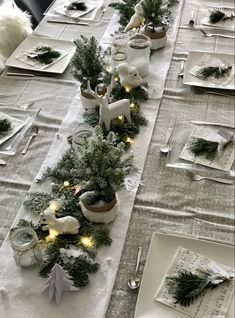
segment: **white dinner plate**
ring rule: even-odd
[[[177,311],[154,300],[154,297],[160,286],[163,280],[168,268],[172,261],[172,260],[179,245],[206,256],[217,262],[219,262],[231,267],[234,267],[234,251],[233,247],[203,240],[165,234],[153,233],[147,257],[141,284],[136,307],[134,318],[187,318],[189,317]],[[234,300],[233,298],[226,318],[234,318]]]
[[[23,41],[16,49],[9,58],[6,63],[7,66],[16,67],[16,68],[25,69],[33,71],[52,73],[62,74],[64,72],[75,52],[75,44],[71,41],[66,41],[42,37],[30,36]],[[31,49],[39,44],[46,45],[65,52],[67,53],[65,56],[55,63],[43,69],[39,69],[27,64],[20,61],[16,58],[19,54],[25,52],[30,49]]]
[[[234,55],[230,54],[214,53],[197,51],[193,51],[189,53],[185,64],[184,71],[183,83],[188,85],[205,87],[212,88],[226,89],[233,90],[235,89],[234,85],[235,81],[234,80],[234,75],[231,81],[226,85],[216,84],[208,81],[202,80],[190,74],[189,73],[190,69],[198,63],[202,58],[205,54],[218,58],[223,61],[227,61],[232,65],[234,65]]]

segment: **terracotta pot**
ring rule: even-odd
[[[158,50],[164,47],[165,47],[167,41],[166,30],[161,28],[160,30],[155,30],[157,31],[153,32],[148,28],[145,28],[145,34],[150,37],[152,43],[151,50]]]
[[[111,202],[107,203],[106,203],[102,206],[89,205],[85,204],[81,201],[80,202],[80,206],[82,210],[82,212],[85,218],[86,218],[90,221],[96,223],[107,223],[105,224],[112,222],[116,217],[119,211],[120,206],[119,199],[117,194],[116,193],[114,198]]]
[[[99,105],[98,101],[81,86],[80,89],[80,97],[82,105],[85,110],[91,110],[95,109]],[[106,87],[105,87],[101,90],[99,90],[99,94],[102,95],[104,95],[106,92]]]

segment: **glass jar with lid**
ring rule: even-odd
[[[36,233],[32,228],[28,227],[24,227],[14,230],[10,237],[11,243],[12,248],[14,253],[14,257],[15,261],[18,266],[27,267],[33,265],[37,263],[40,263],[42,256],[41,251],[39,247],[39,241]]]
[[[137,67],[139,71],[139,76],[144,77],[148,74],[149,70],[150,53],[151,49],[151,41],[148,36],[147,36],[143,34],[139,34],[137,33],[131,37],[128,43],[128,61],[130,65]]]

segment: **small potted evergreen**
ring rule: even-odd
[[[95,126],[92,137],[85,138],[83,144],[80,148],[79,152],[76,153],[75,164],[76,168],[74,172],[82,181],[83,179],[82,193],[80,196],[80,206],[85,217],[92,222],[99,223],[108,223],[114,220],[119,210],[119,203],[117,191],[123,189],[125,178],[137,171],[133,164],[133,155],[123,157],[125,153],[125,146],[122,142],[117,144],[116,135],[112,131],[104,138],[101,126]]]
[[[74,77],[81,82],[80,92],[81,94],[81,101],[84,108],[89,110],[94,108],[98,105],[96,99],[89,94],[86,90],[88,81],[90,81],[91,87],[94,90],[96,86],[102,83],[106,83],[108,79],[108,73],[106,69],[105,58],[106,52],[99,45],[97,41],[94,37],[88,38],[82,35],[80,36],[82,37],[74,41],[76,47],[76,51],[72,59],[70,64]],[[103,86],[98,90],[100,94],[104,94],[106,90]]]
[[[166,34],[166,28],[164,24],[162,22],[164,17],[168,11],[165,6],[163,8],[163,5],[162,0],[142,0],[141,2],[142,4],[143,16],[145,20],[145,34],[150,37],[152,44],[151,50],[157,50],[164,47],[166,44],[167,39]]]

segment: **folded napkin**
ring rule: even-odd
[[[224,140],[218,133],[219,129],[218,127],[206,126],[196,126],[193,130],[178,158],[189,161],[212,168],[220,170],[229,172],[233,164],[234,160],[234,152],[233,150],[234,144],[229,145],[217,153],[215,157],[211,159],[206,158],[204,155],[199,156],[195,156],[189,149],[192,142],[195,138],[201,138],[210,141],[219,142],[217,143],[222,144]]]
[[[12,137],[24,126],[25,122],[16,118],[12,117],[1,112],[0,113],[0,120],[7,119],[11,124],[11,131],[7,135],[0,137],[0,145],[1,145]]]
[[[214,55],[205,54],[199,61],[196,65],[195,65],[189,70],[189,74],[193,75],[196,77],[201,79],[198,75],[198,71],[202,69],[204,67],[212,66],[213,67],[220,67],[231,64],[226,61],[222,61],[222,60],[218,58],[213,56]],[[230,65],[232,66],[232,68],[229,73],[230,74],[220,78],[215,78],[211,77],[205,80],[206,82],[210,82],[215,84],[225,86],[229,84],[233,78],[234,76],[234,65]]]
[[[213,9],[209,9],[205,17],[201,20],[201,24],[207,26],[209,26],[217,28],[229,29],[234,30],[235,23],[234,19],[235,18],[231,19],[222,20],[216,23],[211,23],[209,20],[210,15]],[[234,10],[225,10],[226,14],[230,15],[230,14],[234,13]]]
[[[53,49],[60,53],[60,55],[58,58],[54,58],[52,62],[48,64],[43,64],[39,62],[39,60],[31,58],[28,57],[29,54],[33,53],[36,48],[36,45],[35,47],[34,47],[31,49],[24,52],[19,53],[16,57],[16,59],[39,70],[43,70],[46,68],[47,68],[56,63],[67,55],[68,53],[57,48],[51,48]],[[48,46],[41,43],[40,42],[37,46],[38,47]]]
[[[208,289],[204,295],[196,299],[190,306],[186,307],[176,304],[172,294],[169,293],[169,288],[166,283],[166,276],[154,298],[157,301],[193,318],[209,318],[214,317],[225,318],[234,292],[234,281],[232,280],[226,281],[214,289]],[[202,267],[208,267],[218,270],[222,274],[227,274],[232,277],[234,276],[234,269],[222,264],[217,263],[206,257],[183,247],[179,247],[169,268],[166,275],[167,276],[171,276],[178,273],[179,271],[186,270],[193,272]]]
[[[93,2],[84,1],[85,5],[86,5],[87,9],[82,11],[78,10],[69,10],[68,7],[73,1],[66,2],[58,7],[57,6],[54,10],[55,13],[59,15],[63,15],[72,18],[78,18],[85,15],[89,13],[96,8],[96,4]]]

